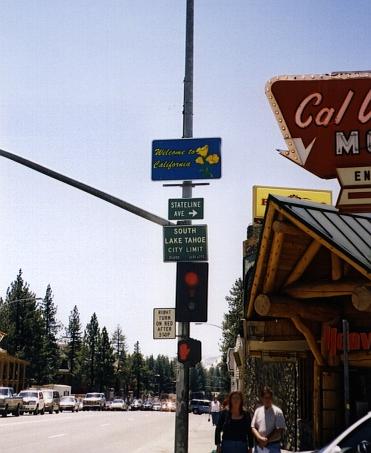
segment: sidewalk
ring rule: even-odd
[[[189,419],[189,453],[210,453],[215,448],[214,443],[214,437],[215,427],[213,427],[211,422],[208,422],[208,414],[198,415],[190,414]]]

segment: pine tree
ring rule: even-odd
[[[134,346],[134,351],[131,357],[131,375],[132,373],[134,392],[136,397],[139,398],[142,390],[144,365],[144,359],[140,349],[139,341],[137,341]]]
[[[114,372],[114,364],[115,360],[113,350],[106,327],[103,327],[101,332],[97,358],[97,374],[99,386],[99,391],[107,391],[109,387],[113,384]]]
[[[18,275],[7,290],[5,303],[2,306],[2,311],[1,330],[4,330],[7,334],[3,341],[2,346],[11,354],[30,362],[30,365],[27,370],[28,377],[32,382],[39,383],[43,382],[45,378],[45,372],[44,368],[46,355],[45,344],[45,329],[41,309],[37,306],[36,295],[29,289],[29,285],[23,280],[22,270],[19,270]]]
[[[80,318],[79,312],[77,306],[75,305],[69,316],[69,321],[68,326],[66,330],[66,335],[68,339],[68,358],[69,368],[71,375],[71,382],[73,386],[77,386],[80,382],[79,376],[80,368],[80,357],[82,345],[82,338]]]
[[[84,383],[90,391],[96,390],[98,386],[97,377],[98,372],[97,367],[98,362],[97,358],[99,349],[100,339],[100,329],[96,313],[93,313],[90,320],[85,329],[83,341],[83,346],[81,352],[81,372]]]
[[[115,376],[114,387],[117,395],[118,394],[128,393],[129,362],[125,336],[123,333],[122,328],[118,325],[115,330],[112,336],[112,342],[114,354],[115,364]]]
[[[240,321],[243,316],[243,280],[240,278],[235,281],[232,287],[229,295],[225,298],[228,304],[228,311],[224,315],[224,319],[222,325],[223,329],[222,338],[222,343],[220,347],[222,354],[221,381],[224,390],[229,391],[230,385],[230,378],[227,366],[227,359],[228,349],[235,346],[236,339],[240,329]]]
[[[195,367],[191,368],[190,373],[190,390],[193,392],[205,392],[206,390],[206,371],[202,364],[198,363]]]
[[[50,284],[46,288],[46,293],[41,305],[41,309],[44,325],[44,330],[45,334],[44,345],[45,357],[43,383],[52,382],[59,368],[60,358],[60,353],[57,341],[57,335],[60,329],[60,325],[56,320],[57,308],[53,301],[53,296]]]

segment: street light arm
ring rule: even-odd
[[[152,222],[162,226],[173,225],[173,223],[132,204],[118,198],[100,190],[64,175],[61,174],[22,157],[1,149],[0,150],[0,156],[4,157],[20,164],[45,175],[90,194],[107,202],[123,209]]]
[[[194,323],[197,325],[201,325],[205,324],[209,326],[211,326],[217,328],[221,330],[223,330],[223,327],[212,323],[207,323],[198,322]]]

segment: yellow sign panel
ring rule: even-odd
[[[315,190],[279,187],[259,186],[253,186],[253,218],[258,219],[264,217],[266,207],[269,194],[287,197],[315,202],[332,205],[332,192],[327,190]]]

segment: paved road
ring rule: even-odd
[[[6,418],[0,418],[0,453],[7,453],[170,453],[174,452],[174,413],[136,412],[79,412],[81,413],[46,414],[42,416],[25,415],[17,418],[10,416]],[[212,449],[213,431],[206,415],[200,416],[190,414],[190,453],[210,453]]]

